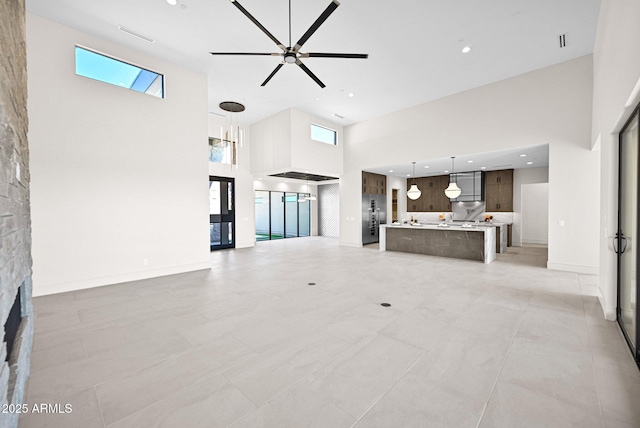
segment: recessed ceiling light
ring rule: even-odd
[[[427,166],[423,167],[425,168],[429,168],[428,164]]]
[[[534,163],[530,161],[531,162],[527,162],[527,165],[531,165]]]
[[[447,170],[445,170],[444,173],[449,173],[449,171]]]
[[[462,50],[463,53],[467,53],[471,51],[471,48],[469,46],[465,46]]]
[[[176,0],[167,0],[167,3],[174,6],[177,5],[178,1]]]
[[[484,166],[482,166],[481,169],[483,169],[483,170],[487,168]]]
[[[354,97],[355,94],[352,92],[348,94],[348,97]]]
[[[320,99],[321,98],[317,97],[316,96],[315,101],[319,101]]]
[[[394,172],[392,171],[394,170],[389,170],[390,173]]]
[[[411,175],[412,174],[407,174],[407,177],[410,177]]]
[[[526,154],[521,154],[520,157],[525,157],[528,155]]]
[[[469,163],[473,163],[475,161],[471,160],[466,161]]]

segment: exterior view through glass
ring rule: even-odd
[[[619,193],[619,221],[617,242],[618,264],[618,306],[617,315],[618,321],[637,362],[640,358],[637,350],[638,338],[638,310],[637,303],[638,295],[637,272],[639,253],[637,249],[638,242],[638,213],[639,189],[638,185],[639,148],[639,124],[638,109],[620,133],[620,146],[619,169],[620,178]]]
[[[163,75],[122,61],[79,46],[75,46],[76,70],[76,74],[81,76],[144,93],[160,98],[164,98],[164,79]]]
[[[310,236],[310,201],[303,199],[310,194],[302,193],[270,191],[255,191],[255,211],[256,233],[256,241],[260,241],[289,238]]]

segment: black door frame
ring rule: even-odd
[[[626,246],[626,241],[622,229],[622,181],[623,177],[622,158],[622,137],[623,133],[636,117],[640,116],[640,105],[638,105],[618,134],[618,153],[619,157],[618,162],[618,222],[615,240],[616,245],[615,250],[617,254],[617,295],[616,320],[621,330],[629,348],[638,366],[640,367],[640,351],[638,346],[640,337],[638,311],[638,307],[636,306],[635,328],[635,338],[631,340],[622,320],[621,295],[621,266],[622,262],[621,258]],[[640,225],[640,173],[638,173],[638,194],[636,198],[638,221],[638,225]],[[636,281],[636,305],[640,300],[640,286]],[[636,251],[635,267],[640,267],[640,251]],[[640,149],[640,128],[638,134],[638,139],[635,143]],[[634,245],[638,244],[638,236],[634,236],[632,241]],[[636,162],[640,169],[640,150],[638,150],[638,158]]]
[[[209,176],[209,182],[218,181],[227,183],[231,185],[231,209],[227,214],[211,215],[210,213],[210,225],[215,223],[224,224],[231,223],[231,234],[232,238],[230,243],[218,245],[210,245],[210,249],[211,251],[223,249],[235,248],[236,236],[235,207],[235,178],[216,176]],[[220,192],[221,200],[225,200],[229,192]],[[221,225],[221,235],[224,228]]]

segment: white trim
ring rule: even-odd
[[[194,271],[211,269],[211,263],[210,261],[185,265],[169,267],[130,273],[113,275],[105,277],[95,278],[69,282],[46,284],[34,284],[33,289],[33,297],[41,296],[79,290],[121,283],[177,274]]]
[[[599,267],[595,266],[571,265],[572,264],[556,263],[547,261],[547,268],[551,270],[565,271],[578,273],[595,275],[599,275]]]
[[[544,245],[548,245],[548,240],[545,240],[528,239],[520,241],[522,242],[520,246],[528,244]]]
[[[609,321],[616,321],[616,307],[614,306],[606,306],[606,303],[599,289],[599,293],[597,297],[602,308],[605,319]]]

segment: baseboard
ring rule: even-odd
[[[185,265],[175,266],[129,273],[113,275],[105,277],[85,279],[81,280],[68,282],[47,284],[38,284],[36,277],[32,288],[34,297],[73,291],[86,289],[115,284],[177,274],[201,270],[211,269],[211,263],[209,261]]]
[[[521,246],[525,244],[531,244],[544,245],[548,245],[548,240],[534,240],[530,239],[524,240],[524,239],[520,242]]]
[[[597,297],[603,311],[605,319],[610,321],[614,321],[617,319],[616,312],[616,307],[607,306],[601,292],[600,292],[598,296]]]
[[[565,271],[578,273],[595,275],[599,275],[599,267],[595,266],[588,266],[567,264],[550,262],[548,260],[547,264],[547,268],[551,270]]]

